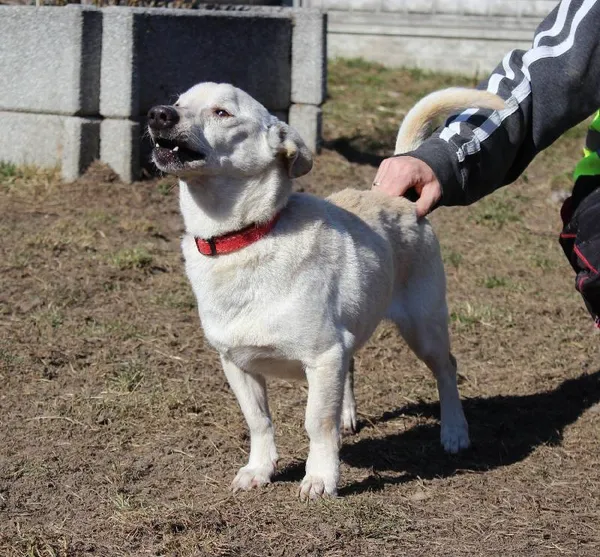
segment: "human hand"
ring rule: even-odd
[[[405,196],[412,187],[418,196],[416,203],[416,211],[419,218],[427,215],[441,199],[442,192],[440,184],[432,169],[425,163],[419,159],[408,156],[402,156],[384,159],[378,169],[372,188],[386,193],[392,196]]]

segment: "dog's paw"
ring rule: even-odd
[[[335,480],[329,480],[319,476],[306,474],[300,485],[299,494],[300,500],[304,501],[308,499],[316,499],[324,497],[335,497],[337,494],[337,488]]]
[[[272,467],[257,467],[243,466],[238,472],[231,484],[231,489],[235,492],[242,490],[244,491],[248,491],[254,488],[258,488],[268,484],[271,482],[271,476],[274,471]]]
[[[441,431],[441,443],[445,451],[452,454],[458,453],[461,450],[468,448],[470,445],[468,427],[466,423],[447,425],[442,424]]]

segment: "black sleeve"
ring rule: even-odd
[[[488,79],[478,86],[501,96],[506,102],[506,108],[498,112],[480,109],[470,109],[452,117],[435,134],[409,155],[419,158],[431,166],[442,186],[442,205],[466,205],[517,179],[533,158],[566,131],[589,116],[600,107],[600,0],[562,0],[537,29],[531,49],[527,51],[513,50],[507,54]]]

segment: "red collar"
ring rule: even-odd
[[[266,223],[259,225],[253,224],[240,230],[208,239],[204,239],[195,237],[195,241],[198,251],[205,256],[213,256],[230,253],[241,249],[248,246],[262,238],[271,231],[281,215],[278,212],[271,220]]]

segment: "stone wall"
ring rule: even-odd
[[[488,73],[501,60],[505,53],[514,48],[529,48],[536,26],[557,4],[559,0],[293,0],[293,6],[325,10],[328,15],[328,53],[330,57],[358,57],[392,66],[403,66],[472,74]]]

